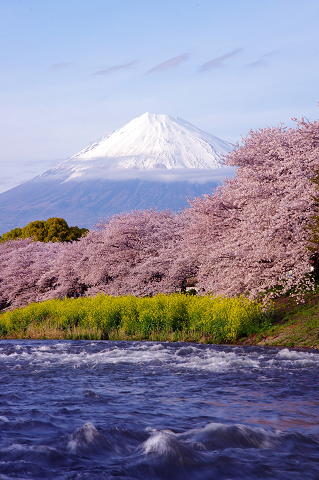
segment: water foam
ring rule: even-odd
[[[219,372],[240,369],[252,369],[264,367],[283,369],[287,366],[305,367],[315,367],[319,365],[319,354],[285,349],[279,351],[274,349],[268,354],[260,354],[256,351],[242,347],[218,347],[211,345],[207,346],[197,345],[188,345],[148,342],[102,342],[84,342],[64,342],[44,344],[40,342],[30,348],[26,345],[17,345],[9,351],[7,346],[0,345],[0,363],[10,368],[22,368],[23,364],[34,366],[38,369],[47,369],[57,365],[75,368],[83,367],[94,368],[105,365],[136,365],[154,367],[171,367],[179,369]]]
[[[319,356],[317,353],[297,351],[295,350],[289,350],[288,348],[284,348],[278,352],[276,356],[278,359],[285,360],[290,362],[290,364],[294,364],[297,366],[301,366],[305,367],[310,366],[319,366]]]
[[[166,462],[181,466],[186,466],[195,465],[204,461],[200,454],[178,440],[178,437],[173,432],[161,431],[153,434],[142,444],[141,449],[144,454],[153,458],[160,458]]]
[[[167,430],[153,433],[150,437],[143,445],[145,453],[150,453],[154,452],[161,456],[171,458],[175,457],[179,459],[179,451],[183,458],[189,452],[210,452],[221,451],[232,448],[241,449],[256,449],[260,450],[282,448],[286,445],[290,449],[291,445],[303,444],[303,446],[310,445],[318,447],[318,443],[316,439],[304,435],[298,432],[284,432],[280,430],[267,430],[263,428],[244,425],[242,424],[225,424],[212,422],[202,428],[194,429],[181,433],[176,434]],[[187,446],[187,451],[182,450]]]
[[[104,436],[100,434],[93,424],[90,422],[88,422],[74,432],[70,437],[67,444],[67,451],[73,454],[94,453],[99,453],[106,445],[106,440]]]
[[[250,427],[239,424],[232,424],[210,423],[202,429],[195,430],[183,436],[189,437],[191,441],[201,445],[204,448],[208,450],[232,448],[268,448],[275,447],[280,440],[281,432],[277,431],[268,431],[262,428],[256,427]]]

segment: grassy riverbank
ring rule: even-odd
[[[290,296],[276,299],[272,309],[264,313],[261,305],[244,297],[235,298],[188,296],[179,294],[169,295],[158,295],[151,298],[142,298],[130,296],[112,297],[102,295],[92,298],[86,298],[55,300],[31,304],[27,307],[0,314],[0,339],[88,339],[177,341],[211,343],[234,343],[246,345],[266,345],[308,348],[319,348],[319,287],[316,292],[307,295],[304,304],[298,305]]]
[[[257,345],[280,346],[304,348],[319,348],[319,286],[314,293],[310,293],[305,296],[305,303],[298,305],[292,297],[282,297],[275,300],[274,305],[274,312],[271,326],[263,330],[256,334],[251,335],[247,338],[238,339],[238,343],[249,345]]]
[[[173,294],[142,298],[131,296],[113,297],[102,295],[92,298],[85,298],[54,300],[38,303],[0,315],[0,339],[87,339],[185,341],[211,343],[234,343],[241,337],[249,337],[262,331],[270,325],[271,313],[264,313],[262,305],[243,297],[231,298],[203,296],[188,296],[180,294]]]

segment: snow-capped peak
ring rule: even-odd
[[[51,170],[40,176],[47,177],[51,175],[62,175],[65,181],[78,178],[84,175],[99,178],[123,171],[152,171],[162,169],[162,172],[177,169],[218,169],[223,166],[220,162],[221,157],[231,151],[232,147],[229,143],[202,131],[183,119],[162,114],[157,115],[148,112],[89,146]]]
[[[134,119],[123,127],[117,130],[86,148],[70,158],[71,161],[78,160],[87,161],[100,159],[102,163],[109,168],[131,168],[140,170],[158,168],[200,168],[204,169],[219,168],[221,155],[227,153],[232,149],[230,144],[214,136],[204,132],[182,119],[163,114],[157,115],[148,112]]]

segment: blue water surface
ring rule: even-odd
[[[319,479],[319,353],[263,347],[240,347],[174,343],[94,341],[0,341],[0,479],[7,479],[173,479],[208,479]]]

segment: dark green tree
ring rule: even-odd
[[[22,238],[22,229],[20,228],[15,228],[6,233],[1,236],[0,237],[0,241],[3,242],[19,238]]]
[[[36,241],[47,242],[51,241],[54,242],[65,242],[74,241],[85,235],[88,229],[75,226],[69,227],[66,221],[62,218],[53,217],[48,219],[47,221],[40,221],[38,220],[31,222],[23,228],[15,228],[4,234],[0,238],[0,242],[5,242],[9,240],[13,240],[19,238],[32,238]]]

